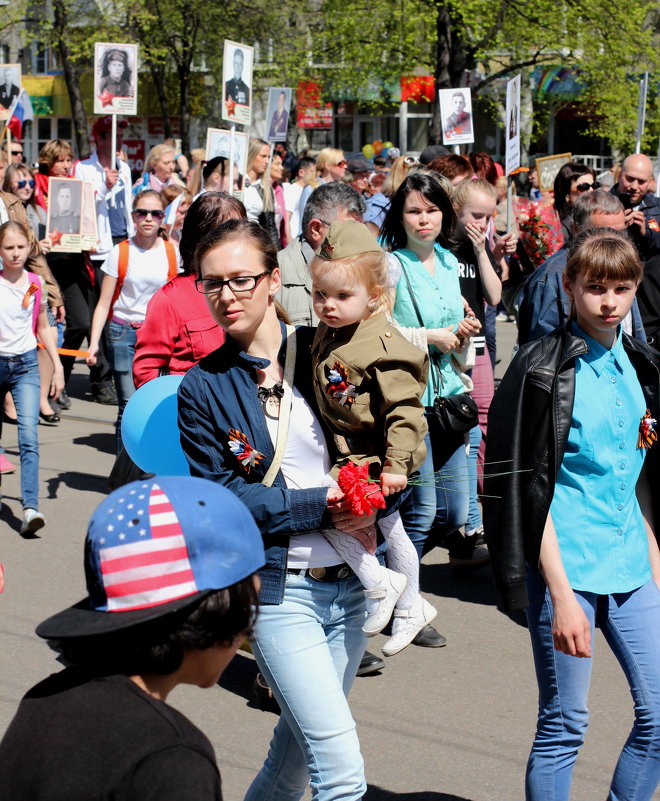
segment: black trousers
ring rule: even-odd
[[[82,254],[49,254],[49,265],[62,291],[66,313],[65,330],[62,348],[78,350],[86,339],[89,340],[93,313],[100,294],[102,275],[99,265],[94,267],[95,281],[93,286]],[[96,393],[102,386],[110,386],[112,382],[112,375],[107,353],[105,332],[101,339],[96,365],[89,368],[92,392]],[[70,376],[75,359],[71,356],[61,356],[66,384]]]

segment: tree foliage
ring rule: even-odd
[[[254,80],[265,86],[296,85],[299,80],[318,81],[331,99],[355,99],[376,109],[394,101],[401,75],[433,74],[437,89],[470,84],[474,97],[501,107],[505,81],[520,71],[541,118],[546,113],[543,98],[534,97],[529,76],[535,65],[576,67],[585,90],[578,102],[592,132],[608,139],[615,148],[630,149],[635,134],[638,78],[645,69],[650,71],[652,88],[660,81],[657,46],[659,10],[653,0],[606,4],[599,0],[339,0],[282,0],[277,4],[263,0],[226,0],[221,3],[197,0],[51,0],[52,15],[43,18],[43,6],[25,5],[25,15],[42,40],[52,41],[61,55],[79,137],[86,138],[85,115],[78,83],[80,75],[92,67],[94,41],[138,41],[141,63],[147,68],[157,94],[166,132],[170,134],[169,117],[176,113],[181,117],[183,149],[188,150],[191,115],[220,106],[223,40],[227,38],[258,46]],[[653,89],[647,128],[649,138],[656,135],[660,119]],[[205,90],[194,71],[201,63],[205,65]],[[14,9],[29,0],[15,0]],[[526,136],[533,132],[530,119]]]

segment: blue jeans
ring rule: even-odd
[[[366,645],[366,639],[361,629],[366,617],[364,591],[356,576],[344,581],[322,583],[310,577],[287,574],[284,600],[280,605],[261,605],[256,626],[253,652],[259,668],[281,707],[282,714],[275,728],[267,759],[248,790],[244,801],[298,801],[311,781],[313,801],[359,801],[366,791],[363,762],[355,725],[346,699]]]
[[[478,425],[471,429],[469,433],[470,451],[468,457],[469,493],[469,504],[467,520],[465,526],[466,531],[473,531],[482,525],[481,513],[478,502],[478,453],[482,438],[481,427]]]
[[[576,591],[575,595],[590,623],[593,636],[594,625],[598,626],[626,675],[634,701],[635,722],[617,763],[607,801],[649,801],[660,781],[660,590],[652,580],[638,589],[627,593],[604,595]],[[526,772],[526,798],[530,801],[568,801],[573,768],[588,725],[587,699],[593,658],[577,658],[554,650],[552,634],[553,609],[549,593],[541,574],[528,568],[527,581],[530,604],[527,614],[539,688],[539,720]]]
[[[137,334],[137,330],[128,325],[123,325],[112,321],[108,324],[107,333],[108,355],[115,383],[118,403],[118,412],[115,425],[116,433],[116,443],[117,453],[122,449],[121,429],[121,421],[126,404],[135,391],[135,387],[132,374],[132,365],[134,357]]]
[[[430,435],[425,438],[427,450],[426,460],[419,471],[422,486],[413,485],[410,494],[401,505],[400,512],[406,530],[421,559],[430,529],[441,536],[450,533],[465,524],[468,516],[469,493],[468,462],[464,444],[462,445],[434,472],[433,452]],[[431,414],[427,411],[427,419]]]
[[[23,508],[38,509],[38,478],[39,458],[38,425],[40,402],[40,381],[36,349],[18,356],[10,357],[0,357],[0,398],[4,399],[5,393],[11,391],[16,408],[18,424],[18,440],[21,472],[20,479]]]

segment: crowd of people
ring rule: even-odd
[[[160,702],[177,682],[213,683],[244,632],[252,632],[260,695],[281,712],[265,763],[244,796],[250,801],[298,800],[310,783],[315,801],[360,800],[366,791],[363,760],[347,696],[355,676],[383,668],[384,659],[366,649],[371,636],[388,630],[383,656],[392,657],[410,645],[435,648],[446,644],[435,609],[419,592],[419,560],[434,547],[447,548],[450,566],[459,573],[491,566],[505,609],[526,608],[539,687],[539,722],[527,769],[526,791],[529,801],[568,800],[572,771],[586,728],[594,625],[602,629],[629,682],[635,703],[635,722],[613,777],[609,799],[650,800],[660,779],[660,668],[656,623],[660,623],[660,556],[654,530],[657,419],[660,415],[660,356],[655,349],[660,325],[660,212],[651,159],[636,153],[602,176],[579,162],[562,165],[551,192],[541,192],[533,169],[507,209],[504,169],[486,153],[454,154],[434,144],[417,156],[392,149],[372,161],[331,148],[297,157],[283,144],[251,139],[245,175],[231,175],[227,158],[193,152],[191,163],[169,141],[151,148],[144,173],[134,177],[121,155],[123,127],[119,121],[116,153],[111,153],[111,119],[104,116],[94,124],[95,154],[74,164],[71,145],[60,138],[43,145],[36,170],[24,162],[16,142],[0,196],[0,386],[5,400],[3,421],[18,424],[24,534],[47,524],[38,507],[38,423],[58,425],[60,411],[76,403],[66,392],[77,352],[86,340],[90,390],[97,402],[117,405],[116,464],[127,464],[120,431],[123,412],[136,388],[164,374],[184,375],[178,394],[179,439],[202,507],[220,484],[228,490],[264,548],[230,580],[222,571],[195,584],[195,591],[219,591],[241,581],[238,602],[260,606],[256,621],[243,609],[221,636],[194,637],[183,661],[131,660],[133,616],[112,657],[113,618],[91,588],[86,617],[58,619],[41,627],[71,664],[98,676],[122,675],[114,689],[124,715],[134,714],[124,679]],[[45,229],[49,177],[79,177],[93,184],[99,245],[84,253],[54,253]],[[25,700],[0,752],[12,756],[0,773],[3,786],[16,786],[26,728],[42,702]],[[518,350],[499,388],[495,387],[496,319],[518,325]],[[182,521],[184,539],[201,536],[176,481],[156,478]],[[88,678],[48,690],[75,709],[104,691]],[[218,646],[222,657],[202,679],[184,660]],[[192,798],[219,798],[213,772]],[[157,644],[166,631],[150,627],[147,640]],[[87,557],[98,546],[93,518]],[[230,548],[231,529],[222,525],[222,547]],[[158,797],[174,798],[175,780]],[[1,472],[16,470],[2,453]],[[17,797],[51,798],[28,789]],[[146,492],[162,491],[142,475]],[[181,760],[182,776],[194,764]]]

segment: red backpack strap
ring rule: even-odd
[[[176,250],[172,243],[167,240],[163,240],[167,256],[168,264],[168,281],[172,280],[178,273],[178,264]]]
[[[38,320],[40,312],[42,293],[42,286],[41,279],[39,275],[29,271],[27,273],[29,282],[33,283],[38,287],[34,295],[34,301],[32,322],[35,335],[37,334],[38,326]]]
[[[113,308],[121,292],[122,286],[127,275],[129,258],[129,240],[127,239],[119,243],[118,248],[118,272],[117,279],[113,295],[111,301],[108,316],[108,320],[112,319]]]

